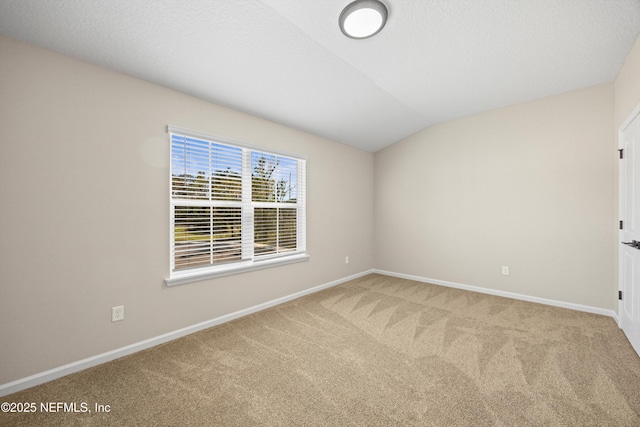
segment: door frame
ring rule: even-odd
[[[624,200],[622,192],[624,188],[623,181],[624,177],[623,174],[624,170],[616,155],[616,165],[618,177],[617,190],[618,204],[617,202],[618,216],[618,220],[627,220],[622,218],[624,211],[623,206]],[[620,247],[621,243],[621,230],[617,226],[616,235],[617,272],[617,285],[618,293],[623,290],[623,276],[622,272],[623,256],[623,252]],[[640,117],[640,104],[638,104],[631,113],[620,126],[617,133],[617,146],[618,150],[623,149],[623,134],[633,120]],[[622,323],[623,300],[616,295],[618,299],[618,303],[616,320],[620,328],[624,327]],[[640,356],[640,351],[637,350],[637,351]]]

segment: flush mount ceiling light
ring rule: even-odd
[[[386,6],[378,0],[356,0],[344,8],[339,18],[339,25],[342,32],[348,37],[356,39],[362,39],[370,37],[381,31],[385,24],[387,19],[388,13]]]

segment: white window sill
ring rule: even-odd
[[[205,269],[201,269],[176,273],[170,277],[165,279],[166,286],[172,286],[236,274],[267,268],[294,263],[306,261],[311,257],[305,253],[300,254],[290,255],[286,256],[255,261],[249,261]]]

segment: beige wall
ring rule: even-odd
[[[14,40],[0,36],[0,326],[0,380],[2,384],[281,297],[373,268],[373,155],[244,114]],[[167,288],[162,281],[169,275],[168,230],[169,224],[167,123],[174,125],[308,156],[308,262]],[[125,305],[125,321],[110,323],[111,306]],[[343,264],[348,254],[350,265]]]
[[[615,82],[615,129],[617,130],[640,103],[640,36],[630,51],[622,68]]]
[[[614,198],[613,83],[589,88],[512,106],[432,126],[375,154],[375,264],[378,269],[613,310],[615,293],[613,247]],[[501,275],[501,265],[510,266],[510,276]]]

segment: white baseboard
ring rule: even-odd
[[[346,277],[241,310],[171,332],[68,364],[8,383],[0,385],[0,397],[42,384],[85,369],[174,340],[181,337],[255,313],[275,306],[340,284],[373,273],[412,280],[471,291],[543,304],[612,317],[618,323],[618,317],[616,311],[589,306],[542,298],[445,281],[375,269],[371,269],[357,274]]]
[[[554,300],[536,297],[510,292],[502,291],[486,288],[435,279],[427,278],[375,269],[374,268],[373,273],[412,280],[427,283],[449,287],[509,298],[548,305],[607,316],[612,317],[618,324],[618,317],[616,311],[601,308],[578,304]]]
[[[0,397],[4,396],[60,378],[64,376],[90,368],[130,354],[138,352],[217,325],[222,324],[253,313],[302,297],[372,273],[375,270],[370,270],[346,277],[257,305],[174,331],[84,359],[23,378],[15,381],[0,385]]]

